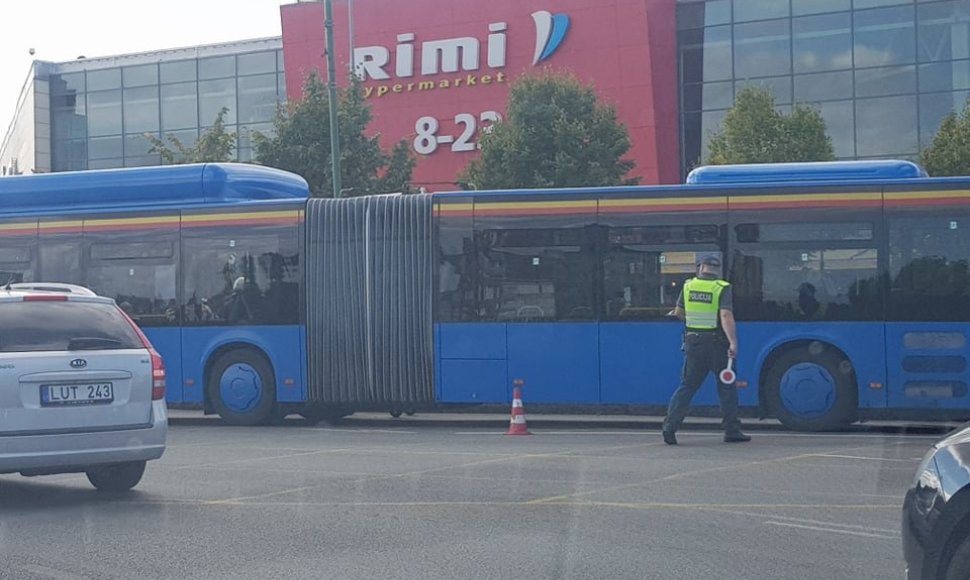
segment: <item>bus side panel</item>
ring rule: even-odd
[[[263,351],[269,359],[274,370],[276,380],[277,402],[304,402],[306,387],[303,380],[303,351],[301,347],[302,326],[296,325],[281,325],[276,326],[228,327],[191,327],[182,329],[183,370],[186,386],[184,390],[185,402],[202,402],[204,394],[205,367],[213,353],[221,346],[232,343],[239,343],[251,345]]]
[[[740,352],[738,368],[738,380],[748,382],[749,388],[739,390],[740,402],[744,407],[758,405],[757,392],[763,386],[759,384],[760,373],[767,359],[774,350],[788,343],[798,341],[819,341],[832,344],[846,354],[855,372],[859,390],[859,409],[884,409],[887,404],[885,346],[885,327],[884,323],[850,322],[827,323],[769,322],[747,322],[738,324],[738,336]]]
[[[450,403],[508,403],[510,392],[508,370],[506,324],[482,323],[449,323],[436,325],[437,343],[436,357],[439,365],[438,384],[438,401]]]
[[[600,346],[602,389],[602,402],[606,404],[665,405],[679,384],[683,363],[683,354],[681,350],[683,324],[670,322],[617,322],[600,324]],[[705,384],[694,398],[694,405],[717,405],[717,397],[712,385]]]
[[[886,349],[889,372],[888,391],[890,409],[970,409],[970,395],[967,382],[967,363],[970,358],[970,347],[967,342],[970,335],[970,323],[928,322],[924,323],[906,322],[887,323]]]
[[[569,323],[508,323],[508,355],[509,375],[512,380],[520,379],[524,381],[523,398],[525,403],[565,404],[570,403],[591,404],[600,402],[599,323]]]
[[[181,357],[181,329],[174,327],[147,327],[142,329],[164,361],[166,366],[166,401],[170,403],[181,403],[186,401],[183,391],[183,375],[180,363]]]

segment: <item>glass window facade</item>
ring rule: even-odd
[[[270,134],[277,104],[285,99],[284,72],[282,66],[282,51],[277,49],[222,56],[175,60],[143,65],[122,66],[50,75],[50,86],[52,171],[61,171],[148,165],[161,163],[159,156],[151,154],[147,134],[167,140],[170,135],[188,147],[193,146],[202,130],[211,126],[222,107],[227,109],[225,120],[228,132],[239,134],[237,159],[251,161],[253,154],[250,136],[253,130]]]
[[[838,159],[886,157],[913,158],[930,142],[945,114],[962,108],[970,90],[970,2],[963,0],[678,0],[677,7],[681,126],[682,170],[686,172],[705,158],[710,133],[717,129],[738,90],[750,84],[769,87],[780,109],[788,111],[792,103],[806,103],[822,111]]]

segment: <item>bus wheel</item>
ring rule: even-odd
[[[765,400],[770,414],[778,419],[787,427],[794,430],[813,431],[840,430],[855,421],[857,412],[857,387],[854,380],[851,365],[841,354],[816,342],[806,348],[800,348],[781,355],[767,371],[764,382]]]
[[[264,357],[251,350],[245,349],[237,349],[221,355],[213,364],[208,375],[207,388],[209,398],[215,410],[227,424],[239,426],[251,426],[271,422],[275,417],[275,378],[271,367]]]
[[[394,419],[399,418],[402,414],[402,410],[400,409],[395,408],[390,410],[389,413]]]

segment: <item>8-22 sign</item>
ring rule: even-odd
[[[473,114],[465,113],[460,113],[454,116],[454,123],[462,128],[460,135],[439,135],[440,123],[436,117],[424,116],[418,119],[415,124],[416,137],[413,142],[413,147],[416,153],[423,155],[429,155],[437,151],[440,145],[451,144],[451,152],[467,152],[474,151],[478,146],[473,140],[479,125],[489,123],[482,128],[486,130],[491,124],[501,120],[501,115],[495,111],[484,111],[476,118]]]

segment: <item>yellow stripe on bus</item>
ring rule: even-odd
[[[70,228],[74,227],[79,228],[83,226],[83,220],[73,220],[71,221],[64,221],[42,222],[39,225],[40,229],[66,228]]]
[[[727,197],[691,197],[689,198],[659,198],[653,199],[649,198],[633,199],[604,199],[599,202],[601,207],[622,207],[648,205],[676,205],[680,206],[687,205],[696,205],[727,204]]]
[[[869,193],[811,194],[789,194],[765,195],[738,197],[731,197],[730,202],[734,204],[776,202],[822,201],[837,201],[854,200],[877,201],[881,200],[882,192],[867,192]]]
[[[894,192],[886,192],[885,196],[887,200],[922,199],[945,198],[957,198],[970,197],[970,190],[962,190],[938,191],[916,191]]]
[[[300,216],[299,210],[287,210],[285,211],[276,211],[256,212],[236,213],[214,214],[202,214],[182,215],[182,222],[222,221],[229,220],[263,219],[281,217],[291,217],[297,220]]]
[[[28,222],[7,224],[0,224],[0,230],[8,231],[25,230],[37,229],[38,226],[36,221],[32,222]]]
[[[156,216],[154,217],[128,218],[121,218],[84,220],[84,226],[90,226],[121,225],[154,224],[169,224],[178,223],[180,216]]]
[[[500,209],[550,209],[573,208],[581,208],[596,209],[596,200],[581,200],[579,201],[552,201],[548,202],[544,201],[520,202],[493,202],[495,203],[484,202],[476,204],[476,208],[489,210]]]

